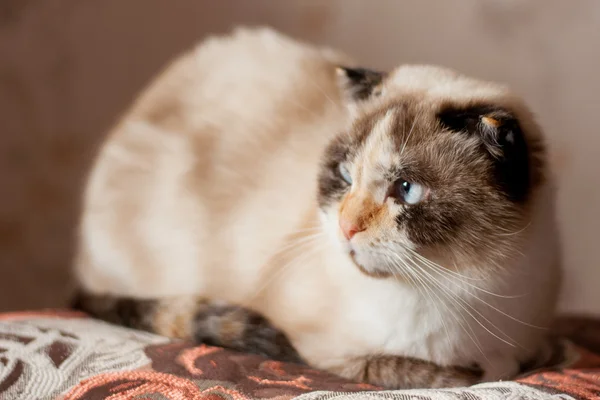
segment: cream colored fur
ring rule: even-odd
[[[329,140],[348,127],[352,116],[344,104],[336,79],[335,65],[349,62],[343,55],[301,44],[267,30],[238,30],[232,37],[210,39],[172,64],[142,95],[107,138],[91,174],[85,198],[76,271],[83,286],[91,292],[148,298],[194,295],[245,305],[264,314],[288,334],[299,353],[312,365],[351,376],[352,358],[376,354],[393,354],[417,357],[445,365],[479,363],[486,371],[485,380],[514,375],[519,363],[537,352],[543,330],[526,325],[547,325],[553,310],[558,281],[553,220],[553,195],[550,186],[539,189],[530,227],[522,234],[523,256],[509,273],[491,279],[472,281],[450,277],[444,285],[473,308],[452,304],[429,291],[430,304],[422,300],[423,292],[396,280],[371,278],[360,272],[341,247],[335,209],[321,214],[316,204],[316,178],[323,149]],[[431,95],[442,97],[459,92],[507,98],[503,88],[449,79],[442,86],[445,70],[422,68],[396,70],[389,80],[405,90],[434,87]],[[374,135],[370,146],[385,148],[384,136]],[[501,329],[507,337],[497,333],[490,323]],[[501,298],[486,292],[521,298]],[[385,120],[377,128],[386,131]],[[518,342],[516,348],[504,342]],[[455,319],[446,309],[453,308]]]

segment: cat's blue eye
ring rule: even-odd
[[[422,185],[417,183],[405,181],[407,180],[402,180],[397,181],[395,190],[397,198],[403,201],[404,203],[412,205],[416,204],[420,202],[425,198],[427,193],[427,189]]]
[[[352,178],[349,171],[348,166],[346,163],[343,162],[339,164],[339,170],[340,174],[344,180],[346,182],[351,185],[352,183]]]

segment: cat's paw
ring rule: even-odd
[[[302,362],[300,357],[283,332],[276,328],[264,317],[250,310],[237,306],[213,303],[206,303],[200,308],[195,316],[193,326],[194,338],[196,342],[214,346],[222,347],[242,352],[258,354],[280,361],[295,362]]]

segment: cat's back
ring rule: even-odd
[[[252,281],[260,278],[256,269],[265,264],[279,243],[290,231],[300,229],[313,200],[315,181],[322,146],[344,125],[345,111],[340,105],[334,66],[344,61],[342,56],[293,41],[267,29],[240,29],[230,36],[209,39],[179,58],[151,83],[107,137],[90,175],[84,201],[76,268],[80,282],[89,291],[148,297],[214,292],[234,281],[246,281],[246,287],[236,288],[239,295],[254,290]]]

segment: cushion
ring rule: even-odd
[[[547,368],[529,373],[513,381],[487,383],[458,389],[386,391],[371,385],[354,383],[324,372],[299,365],[277,362],[255,355],[238,353],[215,347],[194,344],[108,324],[74,311],[49,310],[45,311],[0,314],[0,398],[4,400],[17,399],[150,399],[154,400],[175,399],[301,399],[305,400],[326,399],[471,399],[591,399],[600,397],[600,329],[600,323],[587,318],[571,317],[561,319],[555,330],[562,336],[556,343],[557,350],[551,365]]]

